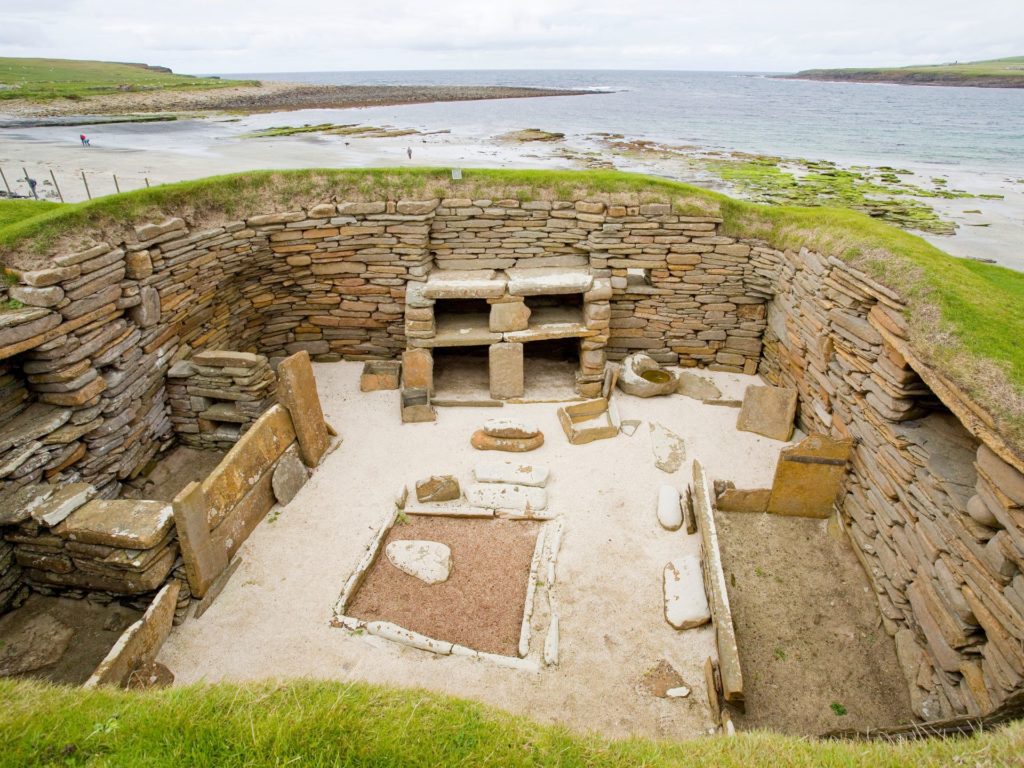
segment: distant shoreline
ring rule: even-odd
[[[835,82],[882,83],[954,87],[1001,88],[1024,88],[1024,57],[1012,57],[996,60],[889,68],[843,68],[803,70],[794,74],[780,76],[784,79],[793,79]]]
[[[791,75],[777,76],[777,79],[835,82],[874,83],[926,86],[963,87],[1016,89],[1024,88],[1024,77],[1021,82],[1009,82],[1005,79],[995,78],[947,79],[942,77],[887,74],[882,73],[846,74],[841,70],[827,71],[817,72],[804,72]]]
[[[418,86],[318,85],[269,81],[261,81],[260,85],[197,90],[154,90],[106,94],[77,99],[37,102],[17,99],[0,102],[0,113],[19,118],[52,118],[85,115],[130,115],[160,113],[235,112],[248,113],[292,111],[306,109],[338,109],[415,104],[419,103],[600,94],[595,90],[570,90],[524,87],[490,86]]]

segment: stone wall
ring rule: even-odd
[[[928,369],[913,359],[906,345],[902,302],[894,293],[837,260],[806,251],[784,253],[755,245],[752,259],[759,274],[770,274],[777,293],[768,308],[761,373],[770,381],[799,389],[799,422],[806,431],[856,439],[843,513],[857,552],[874,587],[886,631],[895,637],[898,656],[908,679],[914,711],[924,719],[986,713],[999,705],[1024,682],[1024,510],[1024,477],[971,434],[949,408],[961,409],[951,396],[943,404],[922,377]]]
[[[843,510],[852,536],[878,597],[886,630],[895,636],[918,714],[925,718],[994,708],[1024,681],[1024,533],[1021,465],[952,389],[914,359],[905,340],[904,306],[896,294],[836,260],[723,236],[719,219],[681,215],[667,204],[620,206],[588,201],[429,199],[315,205],[304,210],[257,214],[202,231],[178,219],[139,226],[128,240],[56,255],[45,268],[21,270],[7,292],[25,307],[0,313],[0,502],[27,484],[88,482],[107,500],[174,439],[168,369],[202,349],[226,349],[278,358],[305,349],[318,361],[397,357],[406,347],[406,288],[437,270],[583,267],[610,289],[608,327],[587,340],[614,360],[641,349],[664,363],[762,373],[768,380],[798,388],[803,429],[858,440]],[[22,578],[9,544],[0,544],[0,610]]]

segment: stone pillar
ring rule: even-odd
[[[524,347],[523,343],[502,342],[491,345],[489,349],[489,371],[490,393],[491,397],[497,399],[504,399],[523,396],[525,390],[524,381]]]
[[[424,389],[432,395],[434,391],[433,382],[433,359],[431,350],[424,348],[412,348],[402,352],[402,387],[410,389]]]

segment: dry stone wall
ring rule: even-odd
[[[806,251],[781,253],[755,244],[753,260],[757,272],[770,278],[777,291],[768,309],[761,371],[768,380],[799,389],[801,423],[806,431],[856,438],[847,492],[842,507],[857,552],[874,587],[886,630],[895,637],[898,656],[908,680],[914,711],[925,720],[990,712],[1021,687],[1024,680],[1024,510],[1024,476],[982,443],[937,398],[907,357],[904,306],[897,295],[841,262]]]
[[[409,284],[424,283],[434,270],[586,267],[609,291],[607,313],[588,342],[615,360],[640,350],[665,363],[754,372],[799,390],[802,428],[857,441],[843,509],[852,537],[878,598],[886,630],[894,634],[918,715],[926,718],[995,708],[1024,682],[1024,483],[1020,463],[1002,453],[947,387],[940,390],[908,351],[903,303],[896,294],[838,261],[805,251],[787,252],[722,235],[718,218],[683,215],[666,204],[623,206],[594,202],[448,199],[328,203],[294,211],[257,214],[205,230],[176,219],[139,226],[128,240],[56,255],[47,267],[17,271],[4,296],[23,305],[0,313],[0,502],[30,484],[90,482],[100,499],[110,499],[162,449],[210,415],[215,403],[191,399],[189,366],[172,368],[201,350],[233,350],[274,359],[305,349],[317,360],[395,358],[409,346],[406,301]],[[0,543],[0,610],[15,596],[24,577],[10,540]],[[231,386],[243,389],[257,380],[233,370]]]

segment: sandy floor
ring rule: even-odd
[[[738,728],[765,728],[795,734],[818,734],[837,729],[864,729],[913,721],[906,682],[896,657],[894,643],[881,626],[877,603],[845,533],[832,521],[720,512],[717,516],[725,572],[727,576],[744,677],[747,711],[734,719]]]
[[[658,487],[669,479],[681,487],[688,481],[689,462],[672,478],[654,467],[647,429],[583,446],[571,446],[558,426],[555,405],[518,405],[495,409],[440,409],[437,423],[402,425],[398,419],[398,392],[358,393],[359,363],[317,364],[316,373],[326,416],[345,438],[287,509],[263,522],[241,549],[242,564],[207,614],[175,629],[158,658],[174,672],[178,681],[307,676],[417,686],[476,699],[548,722],[620,736],[632,734],[679,738],[702,734],[711,723],[705,710],[702,665],[714,647],[710,627],[677,633],[663,620],[662,569],[673,556],[698,552],[698,537],[662,531],[654,517]],[[564,516],[565,530],[558,569],[561,616],[561,666],[535,674],[500,668],[487,662],[439,657],[366,635],[356,636],[329,626],[332,606],[365,547],[387,515],[401,486],[431,474],[454,473],[466,479],[481,455],[468,444],[471,433],[495,413],[534,420],[549,438],[529,459],[552,467],[549,509]],[[688,457],[698,456],[714,477],[730,477],[742,488],[769,484],[781,443],[734,430],[736,410],[709,406],[681,396],[642,400],[619,394],[621,417],[655,419],[686,437]],[[647,672],[667,660],[694,691],[689,699],[673,700],[655,697],[643,681]],[[740,397],[750,377],[709,372],[726,397]]]

